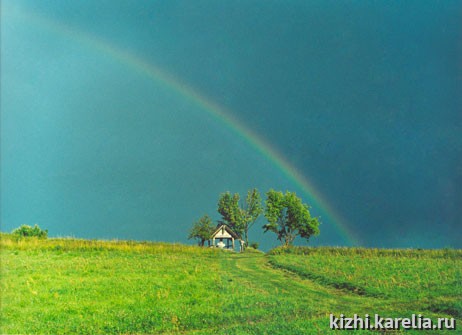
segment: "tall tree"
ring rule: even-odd
[[[213,225],[212,219],[206,214],[197,221],[193,223],[193,227],[191,228],[190,233],[188,237],[188,239],[197,239],[200,246],[204,246],[205,242],[206,241],[210,239],[212,234],[213,233],[215,228]]]
[[[261,197],[259,191],[255,188],[248,191],[246,199],[241,210],[241,216],[243,225],[243,229],[246,245],[248,245],[248,231],[254,224],[260,215],[262,214],[263,210],[261,202]]]
[[[270,189],[267,195],[265,215],[269,223],[263,226],[265,232],[270,231],[275,233],[278,239],[287,247],[292,244],[297,235],[307,240],[312,236],[319,234],[319,221],[318,217],[312,218],[310,214],[308,205],[304,204],[301,199],[296,196],[296,194],[288,191],[284,194]]]
[[[242,212],[239,206],[240,197],[238,193],[232,195],[229,191],[220,195],[218,203],[218,212],[222,215],[223,223],[227,224],[233,231],[242,236],[244,230],[243,227]]]

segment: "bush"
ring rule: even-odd
[[[22,225],[18,228],[12,231],[12,234],[21,237],[30,237],[47,238],[48,232],[48,230],[42,230],[37,224],[32,227],[28,225]]]
[[[257,250],[259,246],[259,243],[257,242],[250,242],[249,244],[249,248],[250,247]]]

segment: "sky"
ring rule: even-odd
[[[462,3],[458,1],[215,1],[114,1],[2,0],[1,5],[1,231],[10,231],[22,224],[37,224],[51,235],[101,239],[126,239],[192,243],[186,239],[192,223],[206,213],[218,222],[217,203],[220,192],[239,192],[242,198],[254,186],[263,194],[270,189],[295,192],[321,220],[320,235],[309,240],[310,245],[356,246],[390,248],[462,248]],[[266,222],[262,215],[250,231],[250,238],[266,250],[279,244],[275,236],[260,229]]]

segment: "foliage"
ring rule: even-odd
[[[248,231],[254,224],[260,215],[262,214],[263,210],[261,203],[261,197],[259,191],[255,188],[248,191],[247,196],[245,202],[240,210],[241,214],[243,229],[244,237],[247,245],[248,243]]]
[[[249,245],[250,248],[257,249],[259,248],[259,243],[257,242],[250,242]]]
[[[265,215],[269,223],[263,226],[265,232],[270,231],[275,233],[278,239],[286,246],[292,245],[296,235],[308,240],[311,236],[319,234],[319,222],[318,218],[312,218],[307,205],[302,203],[301,199],[297,197],[295,193],[289,192],[284,193],[271,190],[267,192]]]
[[[206,214],[193,224],[193,226],[190,231],[190,233],[188,237],[188,239],[197,239],[200,246],[204,246],[205,241],[209,240],[215,228],[213,224],[212,219]]]
[[[218,203],[218,211],[222,216],[223,222],[228,225],[231,229],[243,238],[248,245],[248,236],[249,230],[254,224],[263,211],[261,203],[261,197],[259,191],[255,188],[248,191],[245,201],[240,206],[240,196],[238,193],[232,194],[229,191],[220,195]]]
[[[18,228],[12,231],[12,234],[20,237],[30,237],[47,238],[48,234],[48,230],[43,230],[36,224],[32,227],[28,225],[22,225]]]
[[[242,212],[239,206],[240,197],[238,193],[231,195],[230,191],[221,194],[219,198],[218,205],[218,211],[221,215],[224,223],[227,225],[235,232],[239,235],[242,236],[244,232],[244,226],[243,221]]]

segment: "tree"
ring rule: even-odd
[[[188,239],[197,239],[200,246],[204,246],[205,241],[209,240],[215,228],[213,225],[212,219],[206,214],[197,221],[193,223],[193,227],[191,228],[190,233],[188,237]]]
[[[247,194],[246,200],[241,211],[241,216],[244,234],[246,245],[248,245],[248,231],[254,224],[260,215],[262,214],[263,210],[261,203],[261,197],[259,191],[255,188],[248,191]]]
[[[269,231],[273,232],[277,235],[277,239],[281,241],[286,247],[292,244],[296,236],[300,236],[308,241],[311,236],[319,234],[319,222],[318,218],[312,218],[310,214],[308,205],[304,204],[301,199],[296,196],[296,194],[288,191],[284,194],[270,189],[267,195],[265,215],[269,223],[263,226],[265,232]]]
[[[223,220],[222,222],[229,226],[233,231],[240,235],[243,235],[244,229],[242,211],[239,206],[240,197],[238,193],[232,195],[229,191],[220,195],[218,203],[218,211],[221,215]]]

